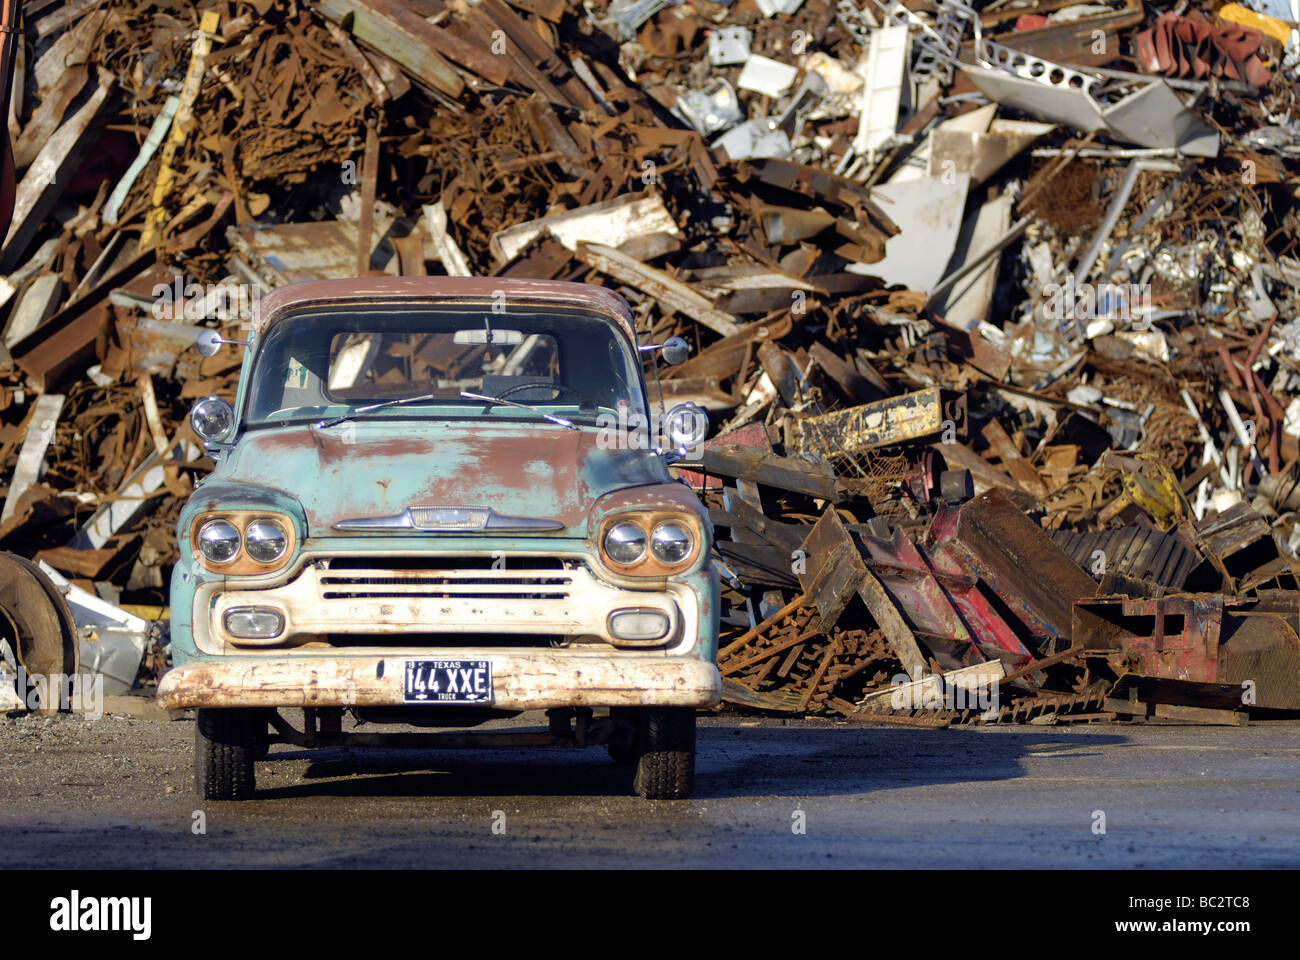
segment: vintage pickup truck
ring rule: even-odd
[[[606,745],[614,760],[634,766],[633,791],[649,798],[684,798],[694,782],[696,710],[719,702],[717,576],[710,561],[711,527],[700,501],[667,467],[703,438],[708,420],[694,404],[672,408],[657,431],[642,372],[643,354],[679,364],[688,352],[683,341],[638,345],[629,306],[613,292],[585,284],[488,278],[382,278],[303,282],[274,290],[255,305],[234,406],[214,396],[195,403],[190,420],[217,465],[184,506],[177,525],[180,554],[171,585],[173,667],[157,692],[167,708],[197,708],[196,781],[205,799],[245,799],[254,793],[254,764],[275,741],[309,747],[372,746]],[[531,710],[547,710],[547,728],[502,724],[473,733],[462,729]],[[209,355],[231,342],[205,329],[197,346]],[[370,723],[431,728],[374,734],[356,729]]]

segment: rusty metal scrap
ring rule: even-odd
[[[947,391],[931,388],[808,418],[799,418],[789,421],[790,443],[795,449],[830,459],[854,455],[881,447],[924,440],[947,434],[949,439],[964,437],[966,426],[966,398]]]
[[[628,300],[642,343],[684,337],[692,356],[673,368],[645,355],[652,404],[697,401],[711,418],[702,454],[673,468],[708,505],[720,582],[724,699],[739,709],[826,713],[915,725],[1150,715],[1181,709],[1155,635],[1131,631],[1121,648],[1079,650],[1077,631],[1124,607],[1173,611],[1186,592],[1204,623],[1262,623],[1275,632],[1259,669],[1293,671],[1283,640],[1300,541],[1300,243],[1300,132],[1293,115],[1299,77],[1279,20],[1198,4],[1144,27],[1136,0],[1087,7],[1051,0],[975,12],[940,0],[876,28],[857,4],[810,0],[769,19],[748,6],[526,2],[240,1],[203,12],[147,0],[65,5],[21,27],[34,58],[16,78],[8,119],[14,170],[0,170],[0,199],[16,197],[0,256],[0,470],[7,476],[0,549],[40,558],[87,590],[160,609],[177,548],[170,533],[179,502],[210,467],[184,422],[188,404],[211,393],[232,400],[241,354],[233,345],[206,359],[192,347],[200,327],[240,340],[262,292],[302,280],[380,273],[578,280],[615,289]],[[997,711],[891,709],[880,695],[900,675],[912,683],[997,664],[1005,697]],[[875,38],[908,41],[891,77],[872,64]],[[750,59],[784,84],[758,91],[739,81]],[[900,244],[922,253],[927,269],[899,283]],[[166,667],[162,652],[144,656],[143,677]],[[919,104],[894,96],[900,84],[926,93]],[[1224,686],[1207,666],[1194,682]]]
[[[1300,666],[1300,640],[1294,591],[1285,596],[1273,594],[1255,599],[1225,597],[1218,594],[1191,594],[1150,599],[1111,598],[1080,601],[1075,607],[1075,635],[1088,655],[1104,657],[1118,677],[1161,681],[1150,685],[1142,699],[1174,702],[1194,696],[1202,705],[1233,709],[1245,706],[1284,710],[1300,709],[1300,690],[1294,681]]]

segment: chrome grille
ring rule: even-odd
[[[328,561],[317,577],[322,599],[392,599],[563,600],[570,597],[573,580],[563,561],[556,558],[518,557],[505,559],[503,567],[493,568],[491,558],[472,558],[456,557],[441,566],[439,558],[388,558],[371,561],[359,561],[355,558]]]

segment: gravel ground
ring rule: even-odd
[[[710,717],[701,720],[696,798],[682,802],[646,802],[629,796],[626,771],[611,765],[603,750],[309,751],[278,744],[258,767],[258,795],[247,803],[203,803],[193,793],[193,720],[13,716],[0,719],[0,865],[4,867],[670,867],[1040,867],[1203,868],[1300,866],[1300,722],[1283,721],[1238,728],[1113,724],[923,730],[829,722]],[[525,715],[509,724],[533,726],[543,718]]]

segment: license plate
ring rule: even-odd
[[[486,660],[415,660],[406,662],[404,680],[404,703],[478,704],[490,703],[492,698],[491,663]]]

